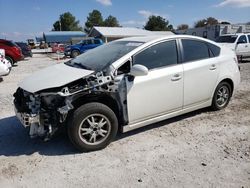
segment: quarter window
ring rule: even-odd
[[[209,43],[206,44],[208,45],[210,50],[211,50],[212,54],[211,56],[214,57],[216,57],[220,55],[220,49],[221,51],[220,47],[217,46],[213,44]]]
[[[94,40],[94,44],[100,44],[100,40]]]
[[[176,41],[174,40],[170,41],[168,41],[160,43],[150,47],[145,50],[134,56],[134,59],[133,64],[140,64],[145,66],[149,69],[152,69],[166,66],[173,65],[177,64],[178,60],[177,50]]]
[[[186,62],[198,60],[205,59],[210,57],[209,52],[208,46],[204,42],[196,40],[184,39],[182,39],[182,43],[184,54],[184,62]]]

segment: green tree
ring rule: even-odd
[[[216,19],[212,17],[209,17],[205,20],[207,20],[207,25],[214,25],[219,24],[219,21]]]
[[[207,25],[206,19],[201,19],[203,20],[199,20],[195,23],[194,27],[196,28],[203,27]]]
[[[169,24],[169,21],[164,18],[160,16],[155,16],[153,15],[149,17],[147,23],[146,21],[146,26],[145,24],[144,29],[152,31],[168,31],[173,30],[173,26]]]
[[[82,27],[79,26],[79,21],[77,20],[76,19],[70,12],[66,12],[66,13],[61,14],[58,21],[56,21],[53,25],[53,29],[51,30],[56,31],[78,31],[82,30]]]
[[[189,28],[189,25],[185,24],[182,24],[177,26],[177,30],[185,30]]]
[[[103,25],[103,26],[110,27],[119,27],[120,26],[118,21],[116,17],[110,15],[104,20]]]
[[[212,17],[209,17],[205,19],[202,19],[196,22],[194,26],[196,27],[194,28],[203,27],[209,25],[214,25],[219,24],[218,20]]]
[[[103,18],[101,12],[97,10],[92,10],[94,11],[90,12],[87,18],[87,21],[85,23],[85,30],[88,34],[90,31],[93,26],[103,26]]]

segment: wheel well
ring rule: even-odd
[[[74,105],[74,110],[75,110],[81,106],[88,103],[92,102],[96,102],[101,103],[107,106],[115,113],[118,120],[119,124],[123,123],[121,112],[120,113],[118,102],[112,97],[108,95],[102,94],[100,95],[85,95],[81,97],[78,98],[72,102],[73,107]]]
[[[80,50],[78,49],[73,49],[72,48],[71,53],[75,51],[79,52],[80,54]]]
[[[14,64],[15,62],[14,58],[10,55],[8,54],[6,54],[5,57],[9,58],[13,61],[10,63]]]
[[[223,82],[227,82],[231,87],[231,96],[233,94],[234,88],[234,84],[232,80],[228,78],[223,80],[219,83]]]
[[[14,62],[14,59],[11,55],[7,54],[4,56],[11,58]]]

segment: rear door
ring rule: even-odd
[[[184,108],[191,107],[202,103],[208,101],[211,97],[214,91],[215,85],[216,85],[219,73],[219,68],[216,55],[218,57],[220,48],[214,45],[213,44],[214,49],[213,55],[208,43],[204,42],[200,40],[186,39],[181,39],[182,46],[183,58],[184,80]]]

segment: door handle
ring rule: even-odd
[[[215,64],[212,64],[210,68],[208,69],[212,70],[215,70],[217,68]]]
[[[180,74],[176,74],[170,79],[173,81],[177,81],[181,79],[182,78]]]

